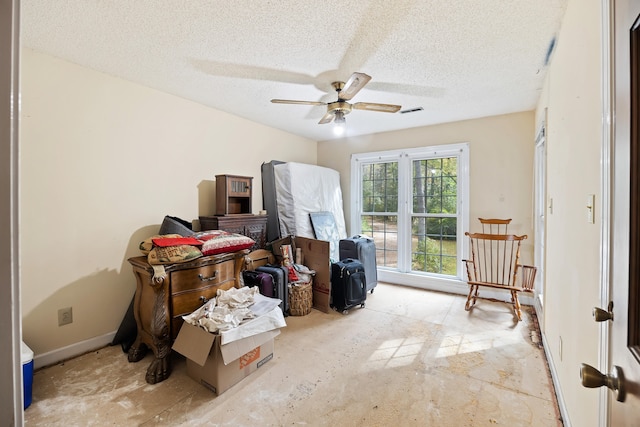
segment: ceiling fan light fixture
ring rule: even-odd
[[[346,122],[345,118],[344,113],[343,111],[336,111],[334,121],[334,127],[333,129],[334,135],[338,136],[342,136],[345,134],[346,130]]]

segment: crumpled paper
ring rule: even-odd
[[[184,320],[192,325],[199,326],[211,333],[227,331],[237,327],[244,322],[257,317],[267,312],[280,303],[280,300],[265,297],[259,294],[259,289],[256,287],[244,287],[240,288],[232,288],[228,290],[218,290],[216,298],[210,300],[197,310],[190,314],[182,317]]]

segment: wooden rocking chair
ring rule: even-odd
[[[482,299],[500,302],[509,302],[492,298],[478,296],[480,286],[509,291],[511,297],[511,302],[518,320],[522,320],[520,303],[518,299],[518,292],[533,293],[534,283],[537,267],[519,264],[521,242],[527,238],[527,234],[520,236],[508,234],[470,233],[466,231],[465,235],[470,238],[470,248],[471,260],[465,260],[469,287],[469,293],[465,306],[465,310],[469,311],[478,299]],[[521,271],[521,278],[518,276]]]

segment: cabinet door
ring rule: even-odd
[[[200,224],[202,230],[223,230],[232,233],[240,234],[244,234],[245,227],[244,226],[244,222],[235,218],[220,216],[222,217],[200,217]]]
[[[242,224],[231,223],[229,224],[222,224],[220,225],[220,229],[226,231],[230,233],[241,234],[245,235],[245,226]]]
[[[226,181],[227,191],[228,197],[245,197],[247,198],[251,197],[251,187],[252,179],[251,177],[247,177],[227,176]]]
[[[245,225],[245,232],[244,234],[254,240],[256,243],[252,249],[264,248],[266,245],[266,222],[259,222]]]

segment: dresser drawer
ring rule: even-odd
[[[204,302],[202,298],[203,297],[209,300],[215,297],[219,289],[227,290],[235,286],[235,281],[232,277],[227,280],[217,284],[213,284],[190,291],[185,291],[171,297],[171,307],[172,319],[171,332],[172,338],[175,338],[183,321],[182,316],[189,314],[201,307]]]
[[[232,260],[208,265],[195,269],[188,269],[176,271],[171,273],[171,294],[174,295],[220,284],[234,279],[234,262]]]

